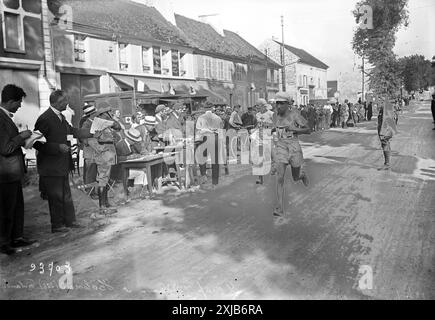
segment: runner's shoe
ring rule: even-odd
[[[283,211],[278,208],[275,208],[273,212],[273,216],[280,217],[282,217],[283,213]]]
[[[384,164],[382,167],[378,168],[378,171],[383,171],[390,170],[391,168],[389,164]]]

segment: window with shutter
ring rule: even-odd
[[[187,55],[184,53],[180,52],[180,76],[182,76],[182,77],[187,75],[186,64],[187,66],[186,58],[187,60]]]
[[[169,75],[170,73],[171,65],[171,61],[170,50],[168,50],[162,49],[162,74],[165,75]]]
[[[218,61],[218,79],[221,80],[225,80],[224,73],[224,62],[222,61]]]
[[[85,55],[86,50],[85,49],[85,37],[80,35],[74,35],[74,51],[75,61],[78,61],[83,62],[86,60]]]
[[[128,44],[124,44],[120,43],[119,46],[119,63],[120,71],[127,71],[128,69],[128,65],[127,48]]]
[[[142,46],[142,68],[144,73],[150,73],[151,71],[150,51],[150,48],[148,47]]]
[[[154,74],[161,74],[161,48],[159,47],[153,47],[153,66]]]

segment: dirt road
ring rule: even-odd
[[[73,191],[79,218],[88,228],[61,237],[49,233],[47,204],[38,199],[35,187],[26,189],[26,230],[31,236],[41,240],[40,247],[19,253],[14,257],[0,256],[0,297],[7,299],[88,299],[323,299],[435,299],[434,263],[435,251],[435,142],[429,104],[420,102],[411,106],[399,117],[399,134],[392,139],[392,172],[376,171],[383,161],[376,130],[376,119],[348,129],[333,129],[302,138],[307,170],[312,183],[307,189],[301,184],[294,184],[288,173],[286,217],[273,220],[274,178],[268,177],[264,186],[258,186],[247,168],[235,168],[217,190],[186,193],[167,192],[154,200],[132,201],[113,217],[102,221],[92,221],[87,217],[95,205],[79,192]],[[61,275],[54,270],[50,276],[47,264],[62,265],[68,261],[73,271],[73,289],[63,290],[57,288]],[[359,287],[360,267],[373,275],[372,289],[368,280],[365,287]],[[32,262],[37,269],[30,272]],[[44,262],[44,273],[39,267]]]

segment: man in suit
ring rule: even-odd
[[[82,139],[91,138],[92,136],[87,129],[79,129],[71,127],[64,117],[62,113],[68,105],[69,99],[66,93],[61,90],[56,90],[50,94],[50,106],[37,120],[35,126],[35,130],[39,130],[46,139],[45,143],[39,142],[35,142],[34,147],[38,152],[37,157],[37,166],[43,188],[46,193],[48,199],[51,221],[52,233],[59,232],[64,233],[70,231],[70,228],[80,228],[81,226],[76,223],[75,212],[70,190],[69,179],[69,173],[71,169],[72,159],[68,143],[67,136],[72,134],[75,138]]]
[[[27,240],[23,238],[24,215],[24,204],[22,186],[22,180],[25,172],[24,157],[21,148],[25,143],[25,140],[31,136],[31,131],[27,130],[19,133],[18,129],[12,120],[12,116],[21,106],[22,99],[26,96],[25,92],[20,88],[14,85],[10,84],[4,87],[1,94],[0,115],[0,252],[9,255],[15,253],[15,248],[27,246],[35,242]]]

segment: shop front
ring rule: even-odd
[[[67,93],[70,98],[70,108],[74,110],[75,114],[72,119],[73,124],[77,126],[82,116],[82,112],[85,96],[91,94],[96,94],[100,93],[100,78],[105,72],[97,70],[84,69],[78,68],[66,68],[58,67],[57,70],[60,74],[61,88]]]

